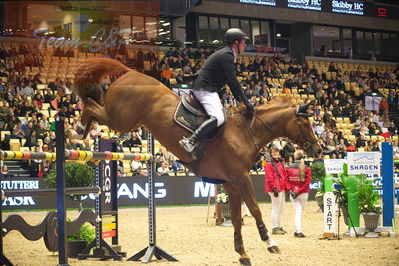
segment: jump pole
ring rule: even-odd
[[[148,206],[149,228],[149,246],[140,251],[128,259],[128,261],[137,261],[143,257],[142,263],[149,263],[153,255],[159,260],[163,258],[169,261],[179,261],[156,245],[156,212],[155,205],[154,188],[155,166],[155,162],[154,157],[148,162],[148,181],[149,185],[148,200]],[[151,133],[148,133],[147,139],[148,143],[147,149],[150,154],[154,155],[154,138]]]
[[[57,116],[55,125],[56,131],[56,139],[57,137],[56,146],[56,172],[57,176],[56,179],[57,201],[57,210],[58,226],[57,230],[58,234],[58,248],[59,266],[69,265],[66,250],[66,220],[65,197],[65,189],[66,185],[64,164],[65,162],[65,149],[64,142],[65,138],[64,129],[64,118],[60,116]]]
[[[392,237],[395,234],[394,229],[395,212],[394,207],[395,209],[394,197],[395,193],[394,182],[394,161],[393,146],[391,142],[382,142],[382,179],[383,201],[383,227],[389,228],[389,233]]]

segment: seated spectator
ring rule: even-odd
[[[183,84],[184,82],[183,77],[184,75],[182,70],[179,70],[179,71],[175,78],[176,78],[177,83],[179,84]]]
[[[122,145],[125,147],[129,147],[130,148],[135,147],[139,147],[141,150],[142,145],[141,140],[139,136],[137,131],[135,130],[133,131],[132,131],[129,139],[124,141]]]
[[[169,176],[170,169],[169,168],[166,163],[167,162],[162,162],[160,167],[157,168],[157,175],[160,176]]]
[[[9,178],[13,177],[13,175],[9,173],[7,164],[3,164],[1,168],[0,176],[0,180],[2,178]]]
[[[93,122],[92,127],[90,131],[90,138],[94,139],[98,137],[101,137],[101,131],[102,131],[98,123],[94,123]]]
[[[44,84],[44,83],[41,79],[41,74],[39,73],[35,75],[33,79],[33,82],[37,84]]]
[[[27,140],[25,144],[26,146],[31,148],[36,146],[37,142],[36,131],[34,128],[30,133],[30,134],[27,138]]]
[[[175,76],[174,72],[170,69],[168,64],[166,64],[163,69],[161,75],[162,79],[161,82],[168,87],[170,87],[170,78],[174,76]]]
[[[14,65],[14,69],[20,74],[25,71],[25,65],[22,61],[21,59],[18,59],[16,63]]]
[[[372,135],[380,135],[381,133],[381,131],[379,127],[378,127],[376,123],[372,122],[373,123],[370,123],[368,128],[369,130],[369,134]]]
[[[31,175],[33,177],[42,177],[44,176],[43,171],[43,160],[42,160],[34,159],[36,160],[32,160],[30,165]],[[35,152],[40,152],[42,151],[40,147],[38,146],[35,147]]]
[[[20,123],[16,123],[14,126],[14,127],[12,131],[12,138],[23,139],[25,139],[25,133],[22,129],[22,124]]]
[[[66,148],[68,149],[77,150],[84,150],[84,146],[80,143],[79,143],[77,139],[71,138],[73,139],[70,139],[68,144]]]
[[[357,138],[356,143],[356,148],[361,148],[366,146],[366,142],[364,138],[364,135],[361,135]]]
[[[391,121],[388,127],[388,131],[389,131],[391,136],[398,135],[398,128],[393,121]]]

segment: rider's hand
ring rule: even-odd
[[[248,102],[245,102],[246,107],[248,112],[252,114],[253,114],[255,113],[254,106],[251,102],[247,101]]]

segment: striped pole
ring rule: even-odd
[[[65,159],[68,160],[89,161],[92,160],[124,160],[133,161],[147,161],[152,159],[152,155],[148,153],[128,153],[106,152],[97,152],[77,150],[65,150]],[[52,161],[56,160],[56,152],[37,152],[15,151],[8,151],[0,150],[0,160],[52,160]]]
[[[57,191],[56,189],[32,189],[28,190],[2,190],[1,193],[5,197],[13,197],[34,196],[51,196],[56,195]],[[82,195],[94,193],[100,195],[101,191],[100,187],[95,186],[97,187],[73,187],[65,188],[65,194],[68,195]]]

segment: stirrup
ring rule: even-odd
[[[193,143],[192,139],[191,138],[187,138],[183,137],[183,139],[179,140],[179,142],[180,146],[184,149],[191,158],[191,159],[195,160],[197,159],[197,155],[195,151],[197,146],[197,144]]]

